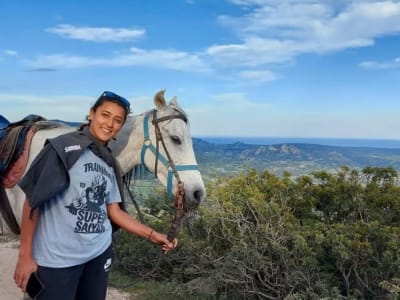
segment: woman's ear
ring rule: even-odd
[[[90,121],[93,119],[94,111],[93,109],[90,109],[89,113],[87,117],[87,120]]]

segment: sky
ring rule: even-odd
[[[0,113],[11,121],[17,121],[30,114],[37,114],[49,119],[61,119],[69,121],[83,121],[91,106],[103,90],[110,90],[128,99],[131,103],[135,115],[154,108],[153,95],[164,88],[167,101],[174,96],[189,115],[191,135],[197,137],[205,136],[290,137],[400,139],[400,1],[338,0],[108,0],[71,0],[65,1],[43,0],[0,0]]]

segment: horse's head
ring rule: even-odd
[[[169,195],[176,195],[178,188],[178,183],[183,183],[185,198],[185,209],[191,209],[195,208],[202,202],[205,197],[205,190],[204,183],[200,174],[193,149],[192,140],[189,129],[189,124],[186,113],[179,106],[175,97],[167,104],[165,99],[164,90],[157,93],[154,98],[155,109],[146,113],[143,121],[144,129],[144,142],[141,154],[141,161],[149,170],[153,172],[166,187]]]
[[[137,116],[129,116],[124,126],[115,141],[109,143],[121,166],[123,173],[127,173],[134,167],[140,165],[144,166],[150,171],[154,173],[161,183],[165,185],[170,196],[177,194],[178,190],[179,182],[183,183],[185,198],[184,207],[187,211],[195,208],[202,202],[205,197],[205,189],[203,180],[198,168],[192,144],[192,139],[189,130],[189,124],[186,113],[178,105],[176,98],[174,98],[167,104],[164,95],[164,91],[160,91],[154,96],[155,109],[146,112]]]

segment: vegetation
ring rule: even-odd
[[[127,278],[136,278],[133,282],[139,287],[146,286],[146,297],[169,299],[375,299],[400,299],[400,188],[397,184],[398,175],[395,169],[388,167],[369,167],[359,170],[343,167],[335,173],[319,171],[293,178],[288,172],[279,177],[269,172],[252,170],[230,177],[221,177],[207,184],[208,199],[179,235],[180,241],[179,248],[162,258],[158,268],[153,270],[160,258],[159,247],[127,234],[119,233],[116,244],[117,270]],[[146,222],[165,232],[171,220],[171,208],[166,198],[159,194],[154,196],[163,198],[162,204],[150,198],[147,204],[152,216],[147,215]]]

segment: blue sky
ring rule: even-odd
[[[177,96],[179,104],[189,113],[192,136],[258,136],[368,138],[400,139],[400,1],[338,0],[148,0],[139,1],[115,0],[58,1],[42,0],[0,0],[0,113],[13,122],[31,113],[38,114],[50,119],[57,118],[72,121],[82,121],[91,105],[103,90],[111,90],[129,99],[136,114],[153,108],[152,96],[160,89],[166,89],[167,99]]]

